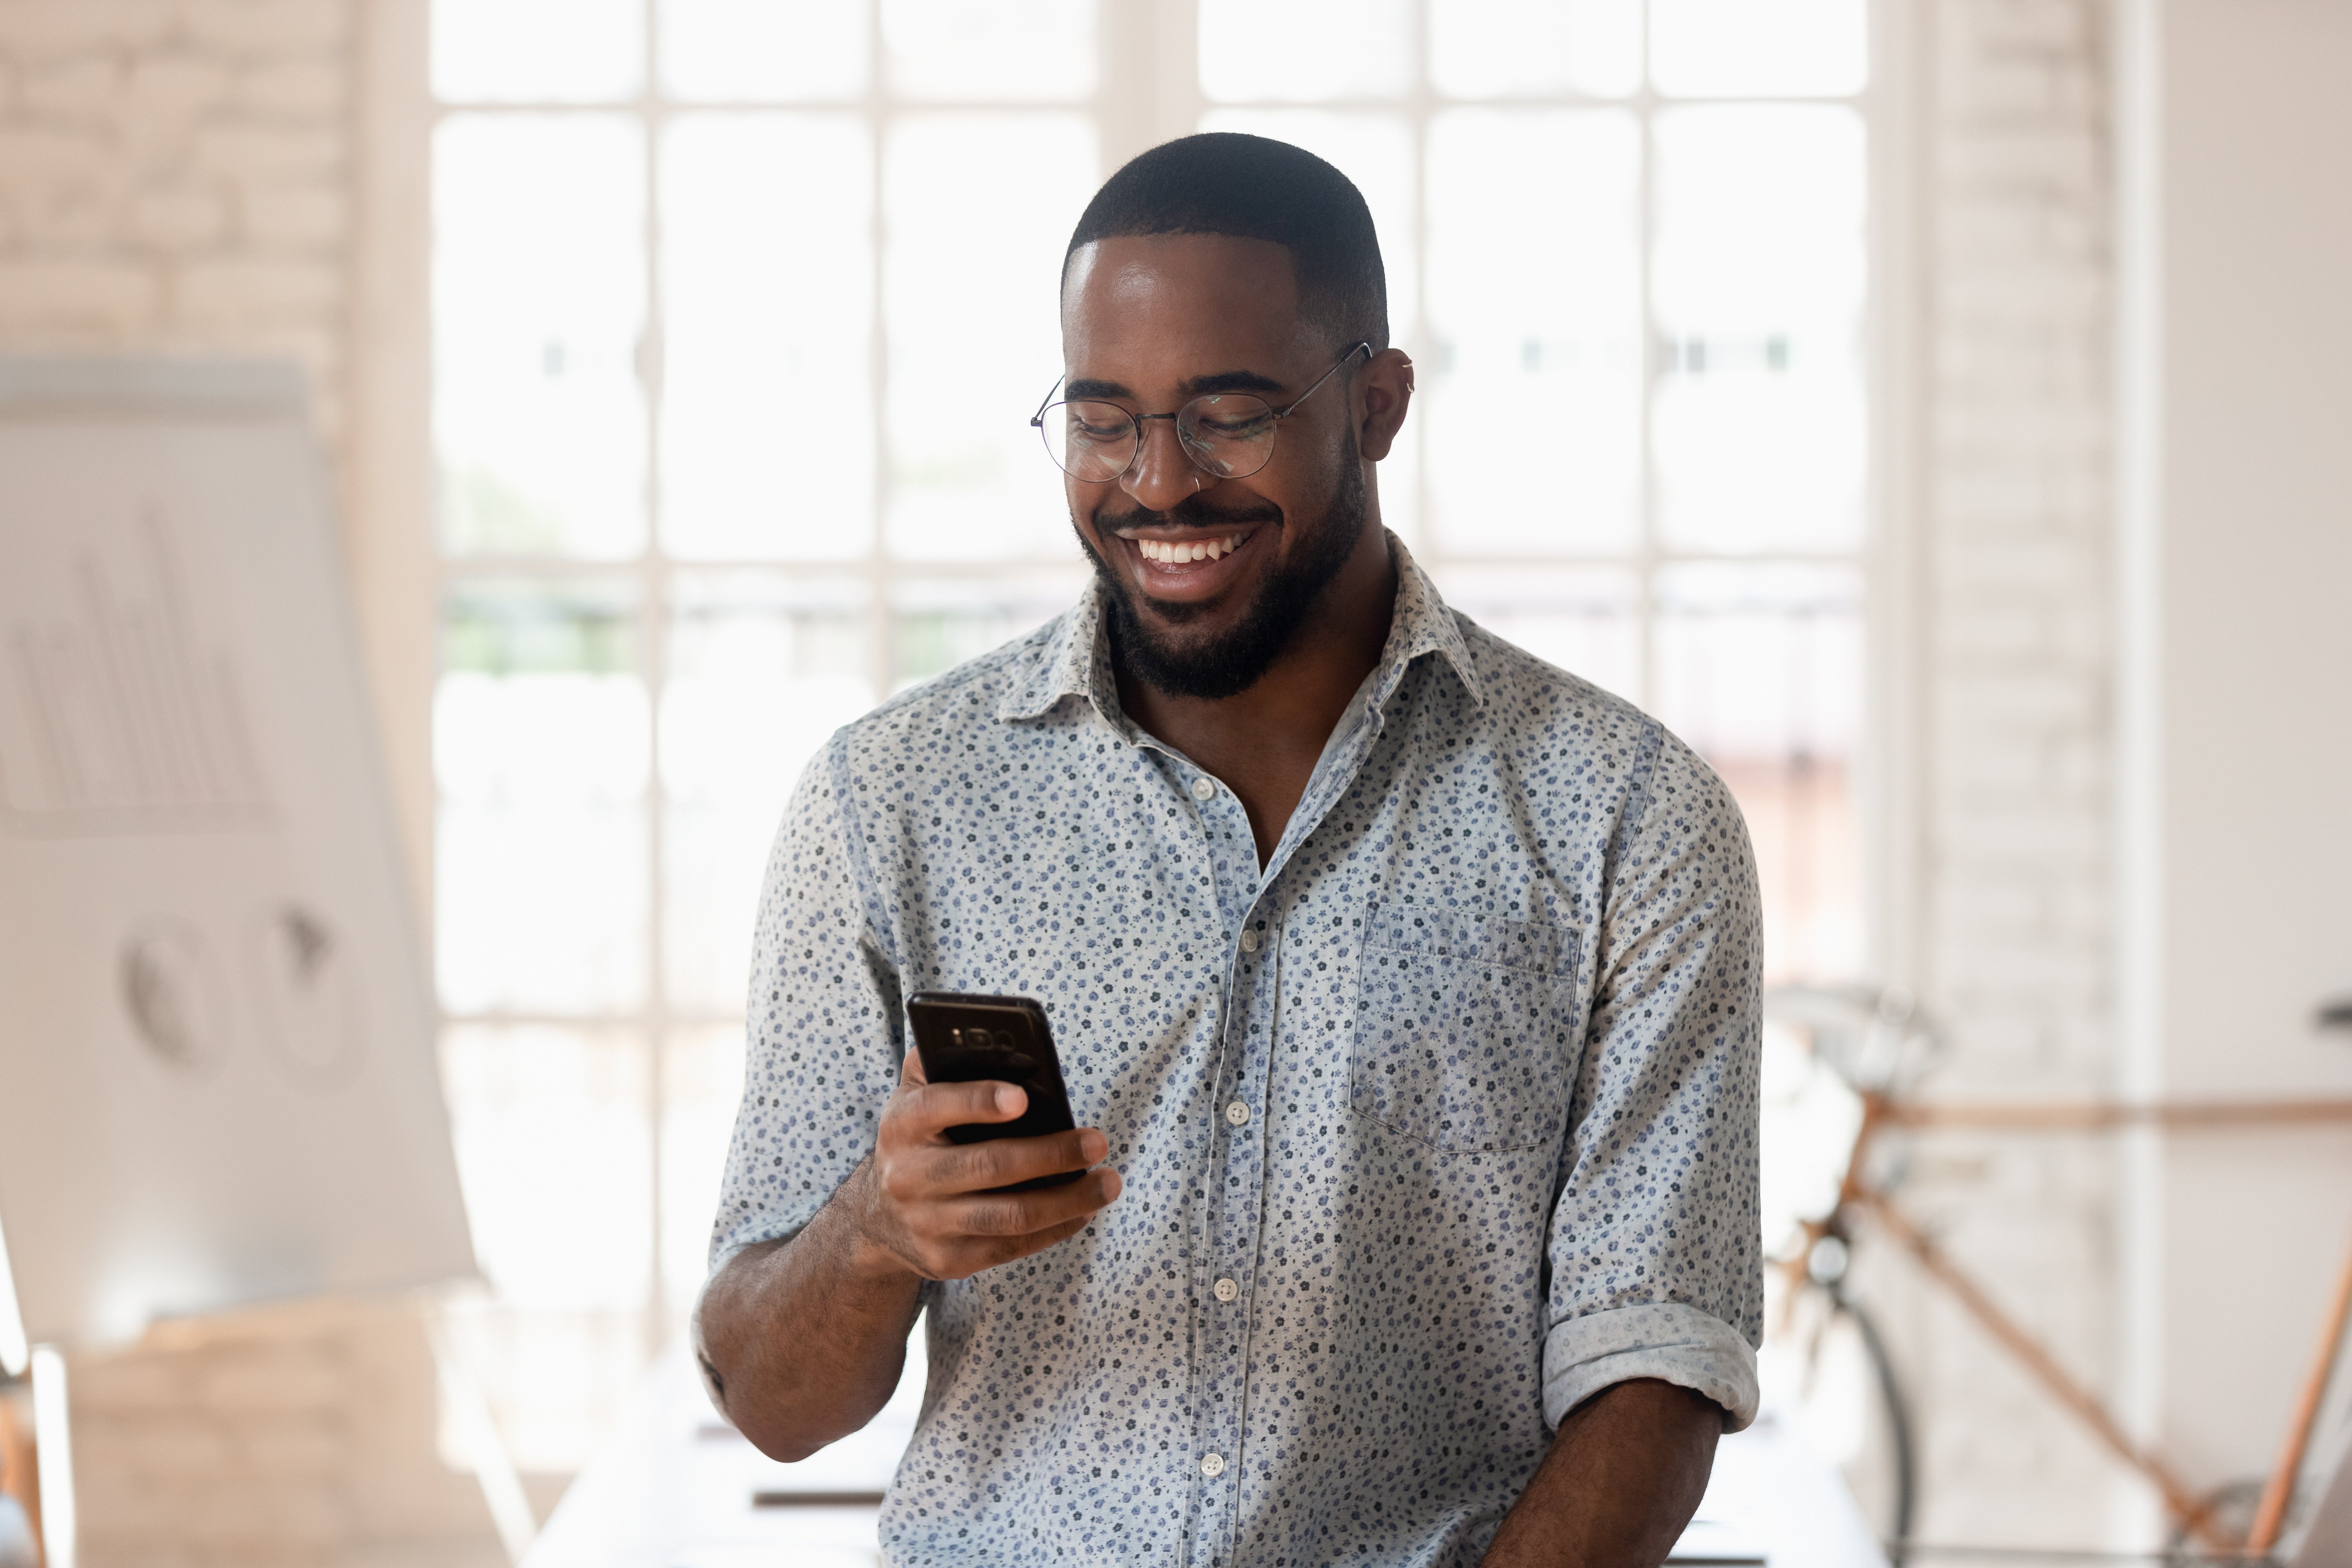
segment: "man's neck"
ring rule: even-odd
[[[1318,598],[1289,647],[1251,688],[1232,697],[1213,700],[1168,695],[1132,677],[1115,653],[1119,700],[1129,717],[1146,731],[1180,751],[1232,787],[1248,812],[1261,867],[1269,862],[1333,730],[1387,643],[1395,595],[1396,563],[1376,513],[1367,518],[1360,540]]]

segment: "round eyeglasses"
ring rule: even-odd
[[[1039,431],[1049,455],[1067,474],[1086,483],[1115,481],[1130,470],[1141,454],[1143,423],[1153,420],[1172,421],[1183,454],[1199,468],[1217,479],[1247,478],[1265,468],[1274,453],[1277,426],[1359,353],[1371,358],[1369,342],[1359,342],[1346,350],[1325,374],[1290,404],[1278,408],[1248,393],[1214,393],[1194,397],[1172,414],[1133,415],[1115,403],[1094,399],[1050,400],[1029,421]]]

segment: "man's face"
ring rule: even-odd
[[[1351,421],[1350,377],[1343,371],[1278,426],[1271,460],[1247,478],[1217,479],[1184,456],[1171,420],[1145,421],[1142,450],[1125,474],[1113,482],[1065,481],[1074,525],[1111,595],[1119,650],[1128,670],[1171,695],[1221,698],[1249,688],[1285,649],[1360,536],[1368,510],[1361,455]],[[1114,402],[1136,416],[1173,413],[1192,398],[1215,392],[1250,392],[1280,409],[1306,392],[1339,356],[1328,335],[1300,319],[1292,262],[1286,249],[1269,241],[1192,235],[1110,238],[1084,247],[1070,262],[1061,311],[1068,378],[1060,396]]]

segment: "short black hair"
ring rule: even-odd
[[[1370,212],[1358,188],[1338,168],[1301,148],[1273,139],[1234,132],[1206,132],[1166,142],[1138,155],[1111,175],[1086,207],[1073,233],[1064,263],[1082,247],[1104,238],[1172,234],[1211,234],[1272,241],[1285,247],[1292,257],[1302,315],[1332,332],[1335,348],[1365,340],[1376,353],[1389,346],[1385,271]]]

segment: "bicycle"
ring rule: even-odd
[[[2116,1457],[2156,1488],[2173,1523],[2175,1561],[2194,1549],[2235,1557],[2242,1548],[2260,1555],[2276,1544],[2291,1502],[2313,1421],[2352,1315],[2352,1258],[2347,1263],[2325,1320],[2319,1359],[2304,1384],[2278,1468],[2264,1483],[2235,1483],[2200,1496],[2154,1451],[2135,1440],[2100,1398],[2000,1305],[1991,1293],[1896,1207],[1893,1194],[1905,1172],[1904,1152],[1880,1142],[1890,1131],[1972,1131],[2030,1133],[2107,1131],[2144,1126],[2173,1131],[2352,1123],[2352,1100],[1925,1102],[1910,1097],[1942,1051],[1942,1038],[1906,994],[1864,989],[1783,986],[1766,994],[1766,1021],[1806,1033],[1814,1064],[1835,1077],[1851,1099],[1850,1126],[1832,1194],[1796,1221],[1794,1241],[1775,1255],[1785,1283],[1784,1331],[1810,1291],[1827,1303],[1816,1316],[1852,1321],[1871,1369],[1878,1419],[1890,1435],[1875,1463],[1893,1473],[1876,1499],[1848,1466],[1849,1484],[1882,1530],[1891,1561],[1899,1568],[1911,1542],[1919,1482],[1909,1405],[1876,1326],[1845,1293],[1856,1234],[1866,1226],[1892,1238],[2051,1395]]]

